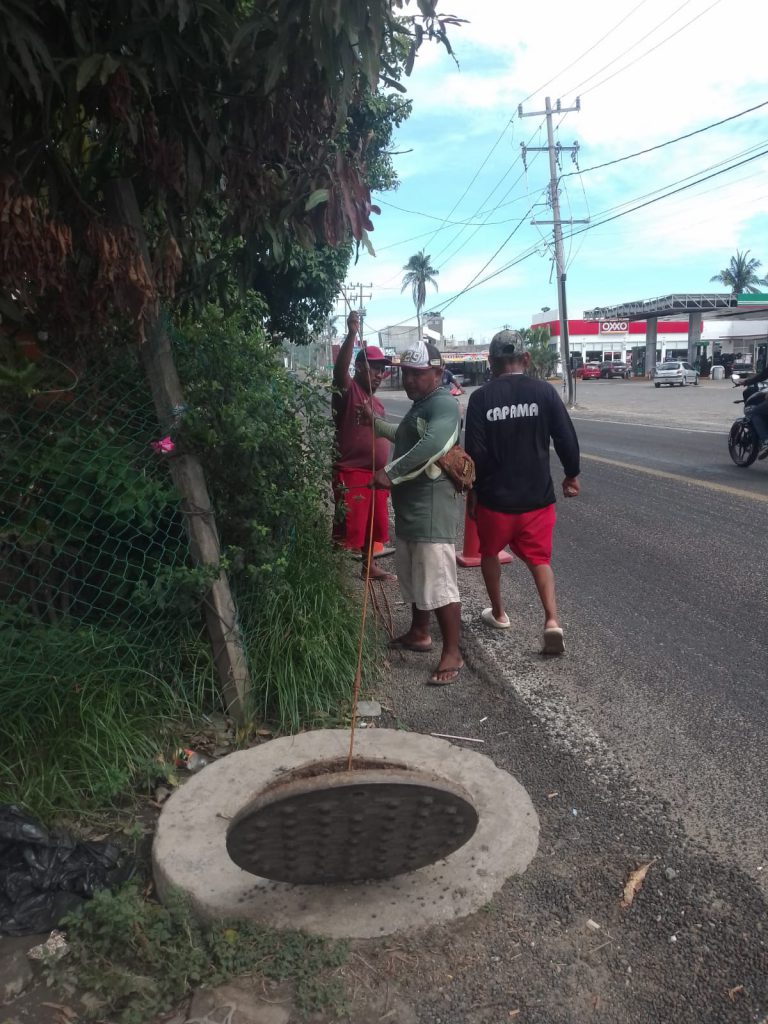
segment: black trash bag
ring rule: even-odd
[[[76,910],[100,888],[113,888],[129,878],[133,870],[133,863],[116,844],[105,842],[77,842],[65,834],[51,832],[15,805],[0,805],[0,934],[22,935],[49,931],[58,926],[66,915]]]

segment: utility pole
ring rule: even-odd
[[[525,113],[520,104],[518,111],[520,118],[546,115],[548,144],[546,147],[527,147],[521,144],[524,166],[528,151],[548,151],[550,172],[549,201],[554,217],[550,220],[532,220],[531,225],[552,224],[554,228],[555,258],[557,275],[558,306],[564,375],[567,382],[567,403],[569,407],[575,404],[575,385],[571,364],[567,316],[565,263],[563,249],[562,224],[589,223],[588,219],[579,220],[571,219],[563,220],[560,215],[558,176],[560,154],[564,151],[570,152],[575,164],[579,147],[577,142],[570,146],[562,146],[554,141],[554,132],[552,122],[553,110],[549,96],[545,98],[545,110]],[[563,108],[558,98],[553,113],[561,114],[580,111],[580,100],[577,96],[575,107]]]
[[[360,320],[360,325],[358,334],[360,341],[361,347],[366,347],[363,338],[363,325],[365,310],[363,301],[372,299],[372,283],[367,284],[350,282],[345,286],[352,294],[354,300],[354,293],[357,288],[358,292],[358,303],[357,308]],[[351,309],[353,308],[352,304],[344,291],[346,304]]]

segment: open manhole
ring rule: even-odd
[[[436,775],[395,764],[356,762],[349,771],[345,761],[326,761],[309,765],[268,787],[236,814],[229,826],[226,839],[227,852],[236,865],[252,874],[276,881],[309,884],[385,879],[432,864],[459,849],[475,834],[479,814],[465,789]]]

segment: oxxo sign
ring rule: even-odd
[[[600,321],[599,330],[600,334],[622,334],[628,332],[628,321],[622,320],[608,320],[604,321]]]

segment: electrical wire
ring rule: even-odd
[[[584,185],[583,178],[579,174],[579,180],[582,190],[583,197],[587,213],[587,218],[591,223],[591,212],[589,207],[589,203],[586,190]],[[572,261],[566,263],[566,271],[568,271],[573,262],[577,259],[587,238],[583,237],[577,245],[576,251],[573,255]]]
[[[573,89],[565,91],[570,94],[575,94],[585,85],[614,65],[652,35],[669,21],[678,13],[694,0],[683,0],[683,2],[661,21],[656,24],[647,32],[610,61],[576,85]]]
[[[733,161],[749,155],[764,146],[768,145],[768,138],[767,138],[725,158],[715,163],[660,187],[615,205],[602,211],[598,216],[602,216],[607,213],[611,213],[639,200],[648,198],[659,194],[676,185],[684,183],[723,166]]]
[[[467,194],[492,155],[506,134],[509,128],[514,123],[511,117],[507,122],[486,156],[472,177],[459,198],[449,212],[446,219],[450,219],[453,214]],[[424,248],[430,243],[428,241]]]
[[[555,75],[532,92],[521,101],[521,105],[539,93],[563,74],[567,72],[601,44],[606,39],[623,24],[638,10],[649,0],[641,0],[635,6],[597,41],[565,67],[558,71]]]
[[[490,226],[494,224],[509,223],[517,218],[514,217],[502,222],[493,222],[487,221],[476,227],[474,231],[444,259],[439,269],[444,268],[450,260],[454,259],[472,240],[477,234],[482,226]],[[521,173],[506,194],[504,198],[514,189],[523,177]],[[517,202],[528,200],[528,196],[520,196],[514,201]],[[460,233],[454,241],[458,241],[460,237]],[[492,209],[486,216],[490,216],[493,211]]]
[[[681,141],[686,140],[707,131],[754,112],[768,105],[768,100],[740,112],[707,125],[685,134],[636,152],[586,168],[564,174],[562,178],[570,177],[576,174],[584,174],[629,160],[650,153]]]
[[[481,202],[470,218],[473,220],[485,206],[510,174],[517,160],[513,159],[500,178]],[[462,228],[434,257],[436,261],[461,238],[466,229]],[[485,215],[485,221],[494,213],[498,206],[498,204]],[[449,258],[452,258],[464,246],[460,246]],[[502,198],[502,201],[508,195],[511,190],[508,190]],[[444,266],[448,259],[446,259],[441,266]],[[512,141],[514,140],[514,131]]]
[[[714,0],[709,6],[676,30],[643,53],[599,82],[582,91],[582,95],[585,95],[604,85],[620,74],[625,72],[690,26],[723,1],[721,0]]]
[[[628,209],[587,225],[580,229],[568,233],[574,237],[596,229],[607,223],[621,218],[671,196],[687,190],[695,186],[768,154],[768,148],[762,151],[727,167],[723,168],[664,194],[638,204]],[[538,244],[524,251],[500,268],[480,280],[473,280],[446,303],[441,306],[441,313],[465,294],[470,291],[487,283],[503,273],[536,254],[539,248]]]
[[[503,202],[517,186],[525,174],[525,170],[515,181],[501,198],[500,202],[486,212],[486,223],[488,223],[487,217],[489,217],[504,205],[510,205]],[[441,265],[441,269],[445,267],[449,260],[454,258],[475,236],[480,228],[478,228],[460,245],[449,254]],[[542,119],[524,146],[529,146],[531,142],[539,133],[544,123],[544,119]],[[523,150],[521,148],[521,153],[513,160],[504,176],[505,177],[509,174],[518,161],[522,159],[522,154]],[[483,206],[490,198],[497,188],[494,188],[474,214],[473,217],[478,215]],[[445,247],[436,255],[435,259],[438,259],[452,243]],[[452,241],[457,242],[463,233],[462,230]],[[532,164],[538,155],[538,151],[531,162]],[[518,201],[524,197],[518,197],[514,202]]]
[[[447,221],[443,218],[433,215],[414,210],[407,209],[385,201],[378,198],[377,202],[388,206],[401,212],[413,215],[420,216],[434,220],[442,221],[448,227],[477,227],[503,225],[511,222],[514,218],[510,218],[500,221],[489,221],[485,220],[478,222],[472,220],[464,221]],[[517,202],[522,201],[525,197],[521,196],[511,202]],[[429,231],[415,238],[430,234],[435,232]],[[501,204],[499,206],[493,207],[490,212],[494,212]],[[403,241],[410,241],[415,240],[412,238]],[[506,193],[504,199],[509,193],[511,189]]]

